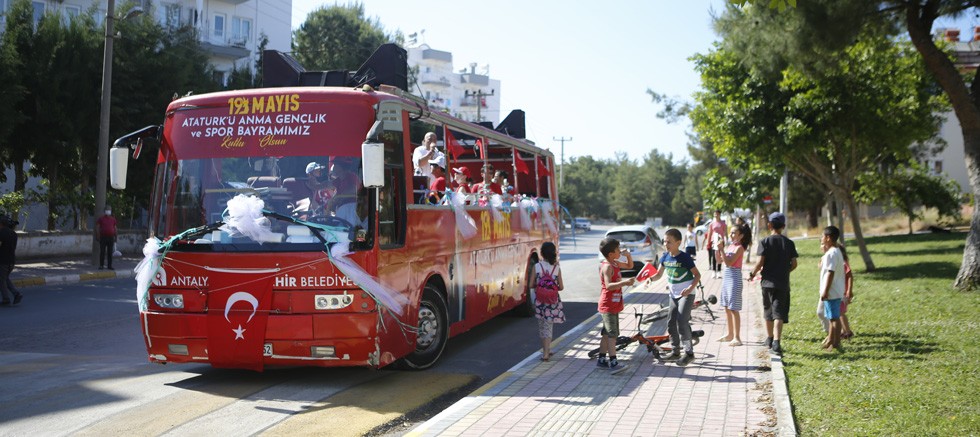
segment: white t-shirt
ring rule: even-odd
[[[413,152],[413,163],[415,175],[426,176],[432,181],[431,165],[427,163],[420,166],[420,160],[429,152],[425,146],[418,146]],[[429,158],[428,162],[431,163],[444,154],[437,149],[435,149],[435,153]]]
[[[553,266],[547,262],[542,259],[535,267],[535,271],[537,276],[535,278],[535,285],[537,282],[537,278],[544,275],[541,273],[543,272],[551,273],[557,284],[557,279],[560,273],[560,266]],[[552,268],[554,268],[554,272],[552,274]]]
[[[843,299],[845,292],[845,283],[844,262],[843,255],[838,247],[831,247],[823,256],[821,260],[820,287],[818,291],[821,295],[827,284],[827,279],[829,272],[834,271],[834,276],[829,288],[828,299]]]
[[[685,247],[696,247],[696,232],[692,231],[687,232]]]

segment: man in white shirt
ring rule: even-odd
[[[445,155],[436,148],[436,136],[434,132],[430,132],[425,134],[422,145],[416,148],[413,153],[413,158],[414,174],[417,176],[425,176],[429,177],[431,183],[432,176],[430,163]]]

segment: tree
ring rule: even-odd
[[[294,33],[292,48],[294,57],[308,70],[356,70],[381,45],[393,40],[394,36],[387,36],[378,20],[365,18],[363,3],[347,5],[335,5],[314,10]]]
[[[805,2],[813,6],[786,14],[794,17],[801,26],[836,38],[809,38],[801,39],[785,38],[793,46],[805,50],[841,47],[842,42],[852,37],[866,24],[872,22],[901,23],[925,64],[926,68],[935,79],[949,100],[960,123],[964,139],[965,162],[972,190],[974,206],[970,229],[965,246],[963,261],[953,286],[960,289],[980,289],[980,76],[974,71],[961,75],[951,58],[944,52],[940,43],[933,39],[930,32],[936,20],[945,16],[955,17],[978,8],[976,0],[933,0],[870,2],[863,0],[835,0],[827,3],[821,1]],[[830,33],[820,27],[820,23],[842,23],[841,27]],[[767,0],[733,0],[732,4],[743,5],[747,2],[761,5],[768,5]]]
[[[909,156],[911,143],[929,141],[936,133],[940,120],[935,114],[942,109],[941,102],[930,93],[931,82],[918,58],[909,54],[910,48],[889,40],[886,35],[867,33],[835,56],[833,69],[817,65],[808,71],[786,60],[781,80],[773,80],[778,76],[747,68],[742,61],[745,54],[723,47],[696,59],[705,90],[696,97],[699,104],[692,114],[696,130],[713,141],[720,156],[752,160],[766,167],[776,160],[802,174],[845,202],[849,209],[856,240],[867,269],[874,270],[874,265],[864,241],[853,193],[855,178],[866,169],[895,156]],[[762,17],[730,9],[728,19],[738,28],[756,25]],[[727,47],[738,47],[738,36],[729,33],[723,43]]]
[[[893,168],[882,167],[880,171],[866,172],[859,177],[860,186],[856,198],[866,202],[886,202],[900,211],[908,217],[909,235],[913,233],[912,224],[915,219],[923,217],[919,208],[936,208],[941,217],[956,217],[960,212],[959,186],[956,182],[938,175],[931,174],[924,166],[913,160]]]

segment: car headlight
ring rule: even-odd
[[[157,305],[162,308],[173,309],[184,309],[184,303],[183,298],[181,294],[154,294],[154,300]]]

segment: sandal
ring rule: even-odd
[[[540,358],[541,361],[548,362],[553,354],[548,354],[546,357],[543,353],[542,356]]]
[[[732,341],[733,337],[723,336],[721,337],[720,337],[715,341],[720,342],[728,342]]]

